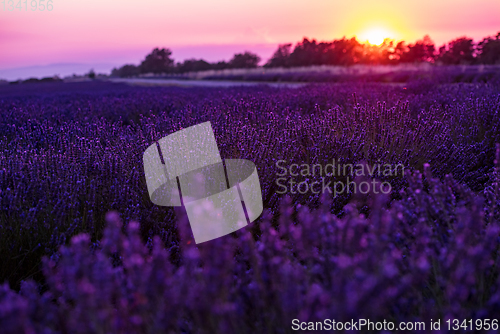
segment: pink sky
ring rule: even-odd
[[[257,53],[266,60],[272,53],[278,44],[288,42],[294,43],[306,37],[322,40],[330,40],[344,36],[363,38],[375,29],[384,29],[393,39],[403,39],[411,42],[428,34],[439,45],[454,38],[466,35],[477,40],[500,32],[500,0],[429,0],[381,1],[363,0],[341,1],[312,0],[308,1],[274,0],[187,0],[179,1],[163,0],[119,1],[87,0],[54,0],[52,11],[32,12],[28,4],[28,11],[9,11],[0,4],[0,69],[59,63],[102,63],[120,65],[124,63],[137,63],[154,47],[167,47],[173,50],[173,57],[177,62],[190,57],[204,58],[209,61],[228,60],[234,53],[249,50]]]

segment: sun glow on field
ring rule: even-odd
[[[366,41],[371,44],[374,45],[381,45],[387,37],[388,38],[392,38],[393,34],[389,31],[383,28],[371,28],[360,34],[359,37],[360,41]]]

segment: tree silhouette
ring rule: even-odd
[[[412,63],[419,62],[433,62],[435,55],[435,45],[427,34],[422,40],[419,40],[413,44],[408,45],[407,50],[401,55],[400,60],[402,62],[408,62]]]
[[[172,72],[174,63],[174,60],[170,58],[172,52],[168,49],[162,48],[164,49],[155,48],[151,53],[146,56],[145,60],[141,62],[140,69],[142,73],[155,73],[155,74]]]
[[[212,65],[204,60],[202,59],[197,60],[195,59],[187,59],[182,63],[178,63],[176,66],[176,72],[182,73],[191,72],[203,71],[212,69]]]
[[[127,64],[117,69],[115,68],[111,71],[111,76],[118,77],[129,77],[136,76],[140,74],[140,68],[137,66],[131,64]]]
[[[444,64],[452,65],[463,64],[469,64],[473,63],[474,59],[474,43],[472,39],[466,37],[462,37],[452,41],[446,45],[443,45],[439,50],[439,54],[437,59]]]
[[[213,63],[212,65],[212,69],[217,70],[222,70],[230,67],[229,63],[225,61],[220,61],[216,63]]]
[[[87,73],[87,77],[91,79],[95,79],[96,75],[95,71],[93,69],[89,69],[91,70]]]
[[[304,38],[293,47],[291,43],[281,44],[263,67],[290,67],[320,65],[332,65],[347,66],[357,64],[383,64],[416,63],[424,62],[449,65],[464,64],[500,64],[500,32],[494,36],[485,38],[476,45],[472,39],[465,37],[458,38],[440,47],[438,53],[432,40],[428,35],[412,44],[408,44],[404,41],[397,42],[387,39],[380,45],[374,45],[361,43],[354,37],[349,39],[345,37],[329,42],[318,42],[314,39]],[[155,48],[151,53],[147,55],[139,66],[125,65],[118,69],[113,69],[112,75],[123,77],[135,76],[141,73],[182,73],[209,70],[220,70],[230,68],[257,68],[261,57],[248,51],[241,53],[235,54],[229,62],[221,61],[214,63],[207,62],[202,59],[188,59],[174,66],[174,61],[171,57],[172,52],[168,49]]]
[[[247,51],[242,54],[235,54],[231,60],[229,62],[229,67],[234,68],[256,68],[261,60],[259,56],[248,51]]]
[[[273,55],[269,60],[264,66],[267,67],[285,67],[285,68],[290,66],[289,59],[290,58],[292,43],[287,43],[289,44],[283,44],[279,45],[277,50],[275,51]]]
[[[333,49],[334,50],[330,51],[331,57],[328,58],[331,59],[330,64],[339,65],[352,65],[359,62],[362,55],[362,45],[358,42],[356,38],[346,39],[344,36],[342,39],[333,41]]]
[[[477,50],[478,55],[477,57],[478,63],[485,64],[500,64],[500,32],[498,32],[496,36],[492,37],[485,37],[482,41],[478,43]]]
[[[317,65],[321,63],[320,60],[318,46],[316,40],[309,41],[307,38],[304,38],[302,42],[297,43],[293,51],[290,55],[290,66],[304,66]]]

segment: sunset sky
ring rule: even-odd
[[[190,57],[203,58],[209,61],[228,60],[235,52],[252,51],[267,60],[279,44],[287,42],[294,43],[306,37],[322,40],[356,36],[363,41],[379,34],[398,40],[402,39],[412,42],[428,33],[438,46],[454,38],[466,35],[477,40],[500,32],[500,0],[441,0],[371,1],[367,0],[337,1],[313,0],[307,1],[273,0],[186,0],[182,1],[162,0],[123,0],[119,1],[87,0],[53,0],[53,11],[32,12],[28,3],[28,9],[9,11],[0,4],[0,70],[21,67],[62,63],[107,64],[102,66],[120,65],[126,63],[138,63],[154,47],[169,47],[173,52],[173,57],[177,62]]]

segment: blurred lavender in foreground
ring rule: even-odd
[[[150,249],[140,240],[138,223],[128,223],[123,234],[123,225],[117,213],[108,213],[103,237],[98,247],[93,249],[88,234],[74,235],[69,245],[60,247],[57,261],[44,257],[43,270],[49,288],[42,295],[33,281],[23,281],[19,295],[4,285],[0,291],[0,327],[4,333],[257,333],[291,333],[291,321],[295,318],[305,321],[320,321],[327,318],[343,321],[364,318],[373,321],[388,319],[395,322],[436,319],[462,319],[495,318],[500,312],[500,284],[498,272],[498,254],[500,227],[499,194],[500,146],[497,146],[494,188],[489,193],[490,199],[486,201],[449,177],[442,182],[432,176],[428,164],[423,177],[419,172],[407,175],[409,184],[402,197],[387,208],[387,198],[380,195],[368,196],[371,212],[369,219],[357,213],[356,200],[345,207],[345,216],[340,219],[331,214],[326,196],[322,207],[311,212],[306,206],[294,208],[287,198],[281,205],[278,229],[272,226],[269,213],[260,223],[261,234],[255,239],[247,228],[238,231],[236,237],[224,237],[197,246],[193,243],[185,214],[179,218],[181,255],[176,264],[171,261],[171,255],[156,235]],[[296,222],[291,218],[296,209]]]

